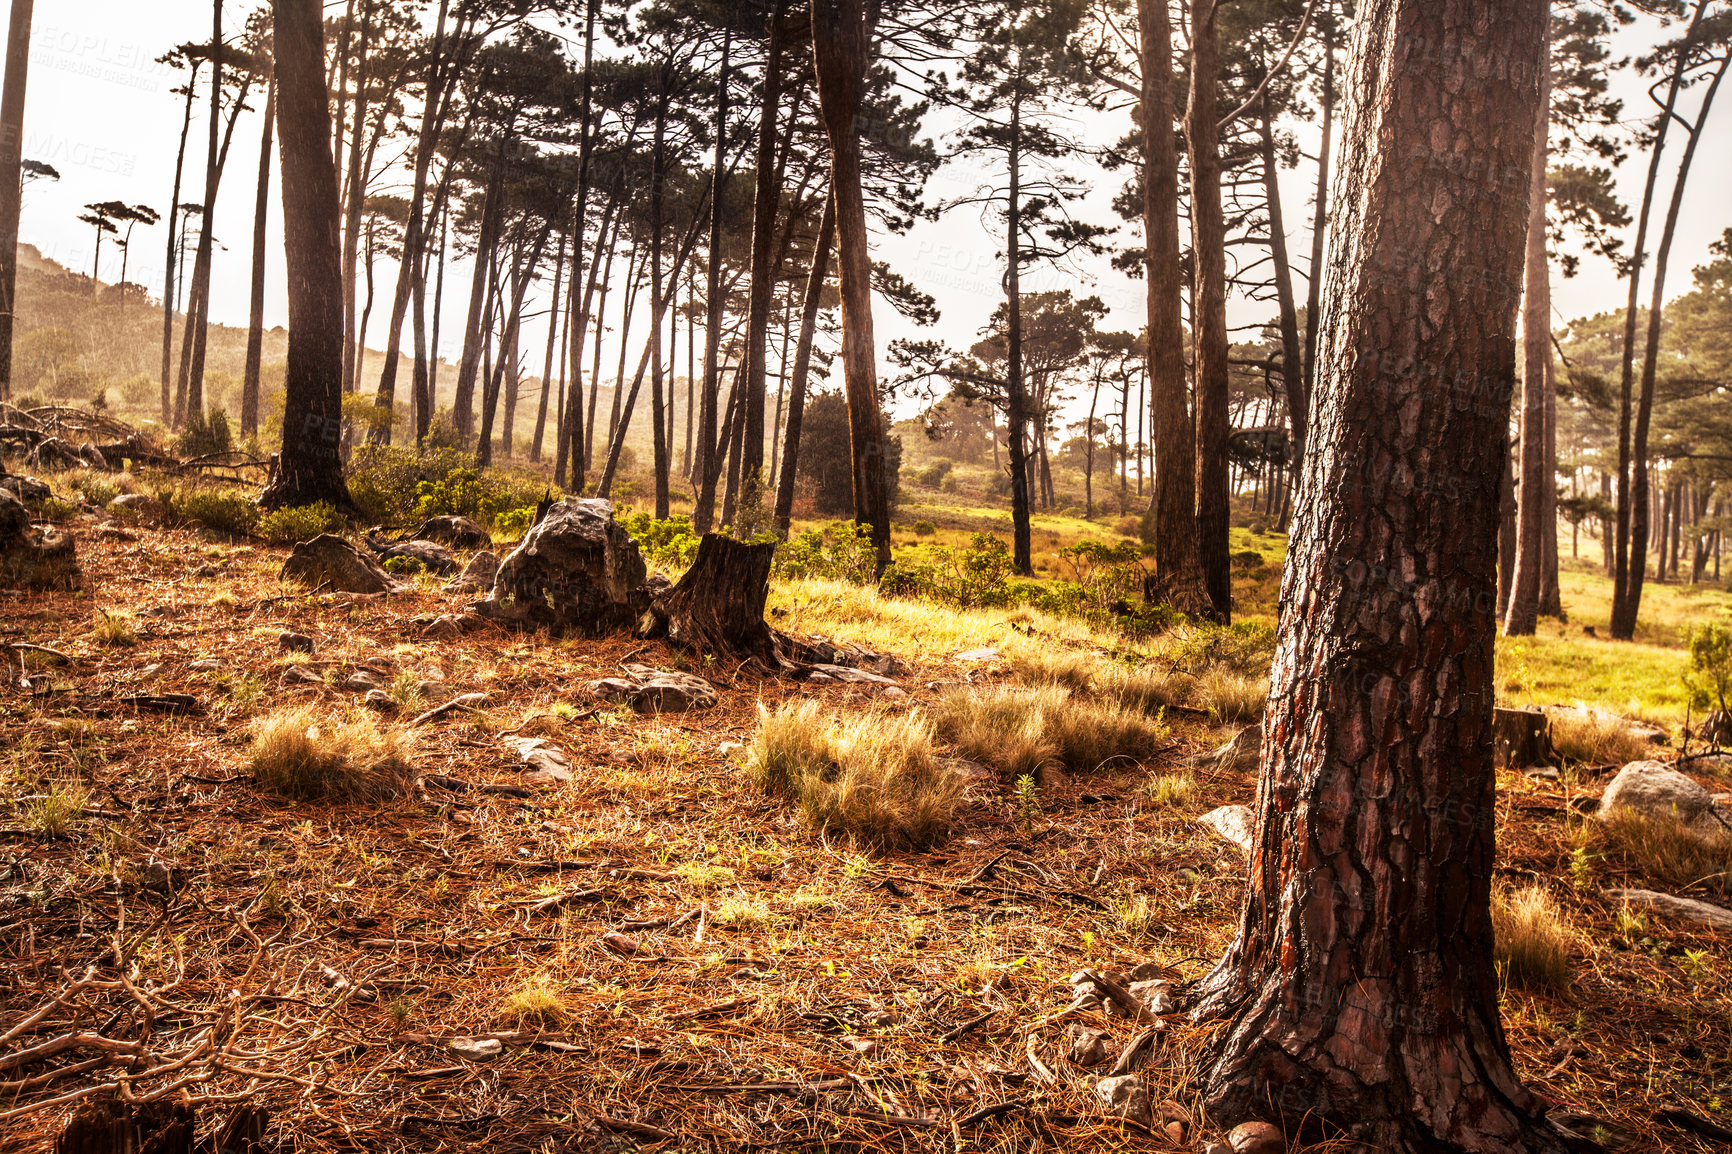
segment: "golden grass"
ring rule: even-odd
[[[131,647],[137,644],[137,637],[133,622],[133,615],[130,610],[120,609],[113,610],[99,609],[93,613],[91,635],[100,644],[119,647]]]
[[[296,799],[366,800],[402,796],[413,784],[414,774],[408,763],[409,736],[401,730],[380,728],[375,720],[364,716],[338,721],[322,718],[304,707],[273,713],[255,723],[248,766],[261,786]]]
[[[546,974],[538,974],[528,979],[501,1000],[500,1008],[505,1017],[520,1026],[553,1026],[562,1024],[571,1018],[572,1012],[560,988]]]
[[[1652,747],[1645,737],[1634,732],[1624,718],[1598,710],[1583,707],[1553,711],[1548,714],[1551,745],[1559,757],[1565,761],[1591,765],[1624,764],[1641,759],[1651,752]]]
[[[866,713],[842,719],[822,715],[816,701],[809,700],[770,711],[760,706],[760,725],[746,753],[746,764],[769,793],[793,799],[813,827],[844,833],[866,847],[883,850],[924,848],[946,837],[964,790],[962,780],[942,767],[933,748],[933,725],[919,710],[897,715]]]
[[[1732,895],[1732,834],[1702,836],[1668,818],[1654,819],[1630,810],[1618,810],[1590,824],[1587,840],[1590,848],[1612,861],[1633,869],[1647,880],[1679,889],[1699,888],[1724,895]]]
[[[1205,671],[1198,677],[1191,696],[1195,707],[1207,710],[1212,720],[1220,724],[1239,724],[1253,722],[1261,717],[1267,700],[1269,680],[1267,672],[1246,675],[1227,668],[1215,667]]]
[[[998,688],[983,691],[953,690],[942,698],[936,714],[938,735],[953,746],[960,755],[990,765],[1013,779],[1034,774],[1043,764],[1056,763],[1073,773],[1093,772],[1112,764],[1144,760],[1166,741],[1169,731],[1163,722],[1137,709],[1112,701],[1069,692],[1054,684],[1040,689]]]
[[[1495,936],[1495,959],[1501,974],[1510,984],[1533,990],[1567,991],[1570,980],[1570,933],[1561,915],[1545,890],[1536,885],[1517,890],[1501,890],[1493,894],[1492,912]]]
[[[26,821],[29,828],[47,838],[60,838],[68,835],[83,813],[89,795],[80,783],[68,781],[56,781],[49,785],[46,793],[31,799],[26,806]]]
[[[1144,782],[1140,793],[1155,808],[1176,808],[1190,801],[1197,787],[1194,779],[1189,773],[1161,773],[1153,775]]]

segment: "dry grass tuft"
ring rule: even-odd
[[[573,1015],[560,987],[545,975],[536,975],[502,998],[501,1010],[507,1018],[520,1026],[555,1026],[567,1022]]]
[[[1140,710],[1109,701],[1074,698],[1047,712],[1045,718],[1046,734],[1058,749],[1060,761],[1070,773],[1094,772],[1118,763],[1138,763],[1152,756],[1169,738],[1169,730],[1165,724]]]
[[[1589,765],[1625,764],[1642,759],[1651,749],[1644,737],[1633,732],[1625,719],[1616,715],[1583,707],[1549,712],[1550,741],[1561,760]]]
[[[747,752],[747,765],[769,793],[794,799],[812,826],[846,833],[863,845],[877,849],[924,848],[947,835],[964,783],[941,766],[934,752],[932,723],[918,711],[895,715],[867,713],[844,719],[822,716],[816,702],[810,700],[771,711],[760,707],[760,726]]]
[[[999,688],[983,692],[953,691],[942,700],[937,713],[937,733],[962,756],[988,764],[1014,779],[1034,774],[1042,765],[1058,763],[1071,773],[1092,772],[1115,762],[1143,760],[1168,738],[1168,729],[1159,719],[1116,701],[1071,694],[1057,685],[1036,689]]]
[[[137,644],[137,638],[132,611],[123,609],[112,610],[98,609],[93,615],[91,634],[99,644],[121,647],[131,647]]]
[[[1143,783],[1142,794],[1151,806],[1158,808],[1176,808],[1188,802],[1194,794],[1196,786],[1194,778],[1189,773],[1160,773],[1152,776]]]
[[[291,709],[263,717],[255,724],[249,766],[257,782],[273,791],[299,799],[367,800],[400,796],[409,790],[415,776],[408,763],[408,736],[400,730],[381,729],[372,718],[363,716],[336,722],[318,717],[308,709]]]
[[[1102,670],[1103,663],[1100,658],[1068,650],[1041,649],[1026,645],[1018,645],[1004,656],[1009,669],[1027,685],[1038,687],[1058,686],[1073,691],[1088,690]]]
[[[1559,912],[1546,892],[1537,885],[1518,890],[1504,890],[1494,894],[1492,907],[1496,962],[1506,981],[1514,985],[1533,990],[1567,991],[1570,980],[1570,934]]]
[[[1632,869],[1648,880],[1683,889],[1698,886],[1723,895],[1732,895],[1732,835],[1702,836],[1667,818],[1653,818],[1628,810],[1619,810],[1589,824],[1589,844],[1607,859]]]
[[[1099,696],[1156,717],[1169,706],[1186,704],[1196,696],[1197,680],[1187,674],[1144,666],[1136,669],[1114,668],[1095,682],[1094,690]]]
[[[1191,695],[1196,707],[1206,709],[1214,721],[1221,724],[1241,724],[1258,720],[1263,713],[1267,697],[1269,679],[1267,673],[1249,676],[1219,666],[1206,670],[1197,680]]]
[[[88,799],[88,793],[80,783],[69,781],[56,781],[49,786],[46,793],[31,799],[26,806],[27,827],[47,838],[59,838],[67,836],[81,817]]]

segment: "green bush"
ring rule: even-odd
[[[626,514],[621,522],[652,566],[663,569],[684,569],[689,567],[695,558],[700,539],[694,532],[689,516],[682,515],[659,520],[646,511]]]
[[[348,481],[351,497],[369,520],[380,523],[400,522],[411,516],[421,483],[442,480],[455,470],[475,465],[473,456],[449,445],[435,445],[431,434],[425,447],[366,445],[356,448],[350,459]],[[435,429],[442,428],[436,418]]]
[[[530,507],[517,507],[498,514],[494,518],[493,531],[503,538],[510,539],[521,539],[533,524],[535,517],[535,509]]]
[[[416,498],[412,512],[415,517],[422,518],[444,515],[465,516],[491,528],[500,515],[524,508],[533,510],[548,490],[544,483],[533,478],[462,466],[451,470],[440,479],[419,481],[416,486]]]
[[[219,408],[212,408],[206,413],[195,412],[189,415],[186,427],[176,442],[177,453],[182,457],[193,458],[229,452],[233,446],[232,433],[227,413]]]
[[[960,550],[937,546],[926,547],[925,554],[933,559],[927,562],[904,560],[893,562],[886,570],[880,582],[880,591],[886,595],[939,601],[967,608],[1012,605],[1018,600],[1018,590],[1008,582],[1013,569],[1008,547],[1003,540],[990,534],[975,533],[968,548]]]
[[[328,502],[319,502],[311,506],[287,507],[269,511],[258,517],[255,533],[273,545],[289,545],[308,540],[324,533],[340,533],[346,526],[345,518]]]
[[[955,463],[946,458],[938,458],[915,472],[914,479],[916,483],[929,488],[938,488],[950,474]]]
[[[918,536],[931,536],[937,533],[937,527],[931,520],[919,520],[914,523],[913,528],[913,532]]]
[[[85,476],[77,482],[76,488],[84,500],[100,508],[105,508],[121,491],[119,485],[102,475],[93,473]]]
[[[261,514],[251,499],[239,491],[210,487],[195,487],[175,490],[163,496],[172,520],[182,523],[197,523],[208,529],[235,535],[253,535]]]
[[[777,547],[774,564],[776,576],[785,579],[818,578],[841,580],[863,585],[871,581],[876,568],[875,554],[870,538],[849,522],[835,522],[820,530],[805,530]]]

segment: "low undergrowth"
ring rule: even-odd
[[[280,794],[301,800],[375,800],[402,796],[412,786],[414,775],[408,761],[409,739],[402,730],[382,729],[372,717],[360,716],[334,722],[300,707],[267,715],[254,724],[248,767],[259,785]]]

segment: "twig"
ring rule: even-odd
[[[405,728],[414,728],[456,710],[473,710],[487,700],[486,693],[470,693],[460,695],[415,717],[405,724]]]

